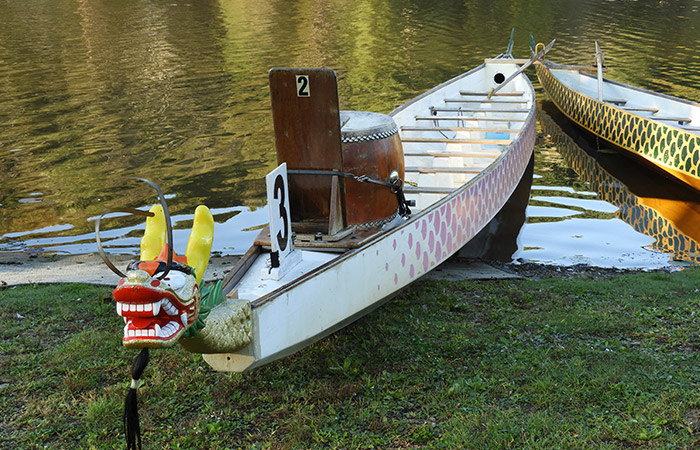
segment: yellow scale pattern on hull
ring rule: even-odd
[[[700,174],[699,168],[700,136],[636,115],[588,97],[569,88],[558,81],[546,67],[538,65],[536,70],[538,79],[546,92],[558,108],[573,121],[601,138],[641,157],[695,188],[700,190]]]

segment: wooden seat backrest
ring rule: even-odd
[[[333,70],[317,68],[272,68],[269,73],[272,110],[278,163],[286,162],[288,170],[303,169],[343,171],[343,164],[336,74]],[[343,179],[326,175],[297,175],[289,173],[290,212],[293,224],[308,227],[301,232],[313,231],[314,226],[321,231],[331,233],[344,223],[344,189]]]

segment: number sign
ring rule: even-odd
[[[270,229],[271,245],[273,254],[277,252],[279,262],[292,251],[291,231],[291,219],[290,215],[286,163],[283,163],[266,176],[267,195],[270,221]],[[273,257],[273,267],[275,266]]]
[[[296,75],[296,79],[297,97],[311,97],[310,93],[309,76],[307,75]]]

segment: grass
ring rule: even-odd
[[[176,348],[154,352],[139,395],[145,449],[388,449],[392,448],[545,449],[687,449],[700,447],[700,273],[699,269],[674,273],[632,274],[597,280],[587,278],[456,282],[420,281],[381,308],[356,323],[298,353],[247,374],[216,373],[200,357]],[[83,285],[36,285],[0,289],[0,404],[3,414],[0,424],[0,449],[124,449],[121,427],[122,400],[129,383],[128,370],[136,353],[120,346],[121,324],[113,308],[110,289]]]

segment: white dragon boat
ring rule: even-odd
[[[189,351],[200,353],[216,371],[245,371],[286,356],[354,321],[448,259],[480,232],[507,202],[531,161],[536,132],[535,92],[521,65],[508,54],[493,58],[405,103],[388,115],[339,110],[335,72],[327,69],[279,68],[270,70],[270,85],[279,167],[268,176],[270,223],[214,292],[200,295],[199,287],[211,244],[214,223],[206,207],[199,207],[185,257],[174,256],[166,203],[152,208],[142,243],[141,261],[131,264],[127,273],[122,279],[114,292],[118,312],[126,321],[123,342],[126,347],[166,347],[178,342]]]
[[[218,371],[244,371],[283,357],[356,320],[449,258],[476,235],[500,211],[520,180],[531,157],[535,139],[535,90],[522,72],[489,99],[489,92],[520,70],[518,65],[506,58],[497,58],[442,84],[399,107],[388,115],[340,111],[319,134],[334,137],[345,167],[316,167],[308,161],[291,163],[285,158],[290,176],[289,198],[305,194],[293,178],[328,182],[327,192],[345,189],[345,196],[334,193],[324,198],[331,216],[321,229],[306,230],[292,215],[293,251],[275,268],[271,268],[272,243],[267,228],[224,281],[223,291],[240,299],[235,303],[246,310],[237,322],[241,337],[234,340],[237,348],[223,349],[214,343],[230,340],[215,332],[201,348],[193,344],[190,349],[203,352],[205,361]],[[284,95],[274,91],[281,85],[296,89],[298,77],[308,76],[312,94],[319,81],[312,76],[317,72],[303,69],[271,70],[272,99]],[[275,115],[278,149],[292,124],[280,124],[290,109],[299,111],[299,106],[285,98],[285,111]],[[374,161],[368,165],[348,164],[352,151]],[[360,180],[364,177],[402,187],[405,203],[390,186]],[[367,216],[359,214],[389,203],[389,211]],[[351,189],[364,189],[368,192],[356,192],[351,200]],[[232,330],[220,327],[222,334],[230,335]],[[293,100],[308,101],[292,92]],[[223,351],[210,352],[210,345]],[[188,338],[180,341],[187,348]],[[279,213],[279,205],[270,209]]]

